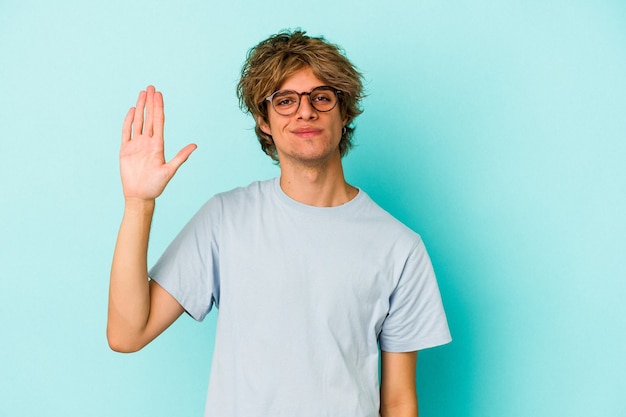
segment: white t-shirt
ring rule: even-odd
[[[275,178],[217,195],[207,202],[177,236],[150,272],[149,276],[175,297],[193,318],[201,321],[215,304],[219,309],[217,330],[205,417],[377,417],[379,412],[378,349],[393,352],[413,351],[448,343],[451,339],[434,272],[421,238],[378,206],[361,189],[354,199],[341,206],[325,208],[304,205],[288,198]]]

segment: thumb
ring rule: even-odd
[[[180,150],[177,154],[167,165],[169,165],[175,174],[178,169],[188,158],[194,150],[198,148],[196,144],[189,144]]]

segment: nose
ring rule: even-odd
[[[300,104],[296,114],[298,118],[309,120],[317,117],[318,115],[317,110],[311,105],[310,101],[310,97],[308,93],[303,93],[300,97]]]

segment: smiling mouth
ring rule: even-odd
[[[293,133],[294,134],[301,137],[312,137],[317,135],[322,131],[319,129],[314,129],[310,128],[312,129],[302,129],[294,130]]]

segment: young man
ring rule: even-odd
[[[149,232],[156,198],[196,146],[187,145],[167,164],[163,155],[163,97],[151,87],[140,93],[136,107],[130,110],[124,122],[120,156],[125,209],[112,264],[107,335],[111,349],[128,353],[142,348],[185,312],[201,321],[215,304],[219,309],[217,334],[205,416],[223,417],[388,417],[417,416],[415,381],[417,351],[451,341],[432,265],[420,237],[376,205],[365,193],[345,181],[341,162],[351,143],[353,119],[358,115],[362,89],[361,76],[335,45],[298,31],[277,33],[250,50],[237,90],[242,107],[253,115],[262,149],[280,164],[281,177],[220,194],[209,200],[182,230],[148,274],[146,263]],[[380,386],[378,368],[379,354],[381,362]]]

